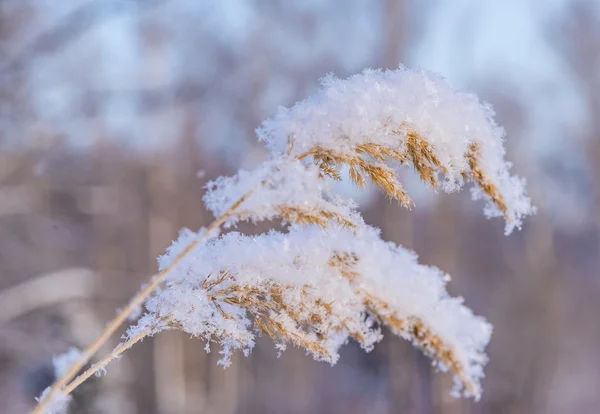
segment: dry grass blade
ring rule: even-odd
[[[478,105],[424,72],[401,69],[394,71],[367,71],[346,80],[327,78],[316,98],[305,100],[265,121],[256,133],[270,151],[270,159],[252,171],[241,170],[232,177],[220,177],[207,184],[203,203],[218,218],[197,234],[186,229],[159,260],[161,270],[131,301],[46,393],[33,414],[45,412],[56,393],[62,398],[88,377],[73,378],[133,311],[144,306],[148,309],[127,332],[130,340],[100,362],[109,361],[136,341],[165,329],[177,329],[222,345],[225,365],[234,349],[250,350],[259,331],[271,337],[281,349],[290,342],[311,352],[317,359],[336,362],[340,347],[352,336],[368,350],[382,337],[377,320],[405,339],[410,340],[464,383],[467,393],[479,398],[485,348],[491,335],[492,326],[446,293],[444,275],[437,269],[419,265],[415,256],[400,246],[382,241],[379,230],[365,225],[353,201],[337,195],[326,179],[342,180],[341,171],[347,167],[350,180],[361,188],[370,181],[406,208],[413,205],[396,172],[397,165],[412,166],[424,183],[448,192],[458,189],[469,179],[476,184],[475,198],[489,199],[485,214],[494,217],[500,209],[506,218],[505,233],[521,226],[523,216],[536,212],[524,190],[524,181],[509,175],[510,164],[505,161],[501,135],[490,117],[488,107]],[[285,232],[272,231],[252,237],[238,232],[217,234],[221,227],[231,227],[241,220],[256,222],[281,218]],[[398,268],[404,272],[397,281],[386,278]],[[367,111],[355,102],[371,102]],[[98,363],[84,374],[97,372]],[[310,156],[315,167],[303,159]]]
[[[467,156],[470,170],[473,179],[490,198],[492,201],[502,212],[507,220],[510,220],[507,206],[504,198],[497,187],[485,174],[480,164],[481,151],[477,144],[471,144]]]
[[[355,229],[358,225],[340,214],[332,211],[313,209],[315,210],[309,210],[294,206],[288,206],[283,205],[275,207],[281,217],[286,221],[290,223],[305,224],[317,225],[323,228],[327,227],[332,220],[344,227]]]
[[[366,185],[366,181],[364,177],[355,166],[350,166],[349,169],[349,174],[351,179],[355,184],[361,188],[364,188]]]
[[[227,211],[208,226],[203,236],[198,238],[191,243],[167,266],[152,278],[150,282],[139,292],[131,298],[129,302],[107,326],[97,339],[84,350],[80,359],[74,363],[71,367],[62,377],[57,379],[50,388],[49,392],[41,400],[31,414],[41,414],[46,409],[54,394],[59,393],[77,374],[92,357],[109,339],[136,309],[143,304],[146,299],[163,283],[166,278],[180,262],[202,242],[210,234],[221,227],[252,194],[252,190],[240,197]]]
[[[466,372],[452,347],[448,344],[419,318],[415,317],[400,318],[388,304],[383,300],[371,294],[364,292],[365,303],[370,313],[375,316],[395,334],[404,338],[410,341],[432,359],[445,366],[457,377],[461,380],[469,394],[474,395],[478,394],[477,386]]]
[[[244,309],[251,317],[256,328],[280,344],[291,343],[305,349],[318,359],[333,362],[337,357],[331,354],[327,345],[328,334],[346,328],[344,320],[334,313],[332,304],[328,303],[318,295],[318,291],[311,286],[307,285],[302,287],[298,296],[297,287],[289,286],[274,282],[266,281],[258,285],[246,286],[236,283],[228,270],[222,270],[217,277],[209,275],[202,284],[202,288],[206,290],[213,307],[225,319],[233,320],[235,317],[224,310],[225,305]],[[357,332],[352,335],[359,341],[364,341],[363,333]],[[169,324],[170,329],[181,329],[176,320]],[[296,292],[288,296],[287,292]]]
[[[438,171],[445,172],[445,169],[431,147],[428,142],[424,139],[415,131],[410,130],[406,133],[407,137],[407,151],[412,161],[415,168],[419,174],[422,180],[429,184],[434,188],[438,186],[437,175]]]
[[[327,176],[336,180],[341,180],[339,169],[343,166],[348,166],[350,179],[361,188],[366,185],[366,176],[391,198],[398,200],[403,206],[409,208],[414,204],[400,183],[396,172],[385,163],[393,160],[405,165],[411,163],[423,181],[436,188],[438,184],[437,174],[447,172],[445,168],[429,143],[418,133],[404,126],[391,131],[396,135],[404,135],[406,139],[406,151],[369,142],[358,145],[352,152],[342,152],[317,146],[300,157],[301,159],[309,155],[313,157],[314,163],[320,168],[322,176]]]
[[[413,203],[398,179],[397,173],[385,163],[391,160],[397,161],[404,165],[412,164],[422,180],[434,188],[438,187],[438,174],[447,173],[447,169],[442,163],[432,147],[418,132],[402,124],[400,128],[392,130],[393,134],[406,136],[405,151],[373,143],[365,143],[358,145],[352,152],[342,152],[317,146],[300,157],[312,156],[315,164],[320,168],[322,175],[338,180],[342,179],[339,171],[343,165],[348,167],[350,179],[361,188],[365,186],[367,177],[390,197],[397,200],[405,207],[412,207]],[[490,198],[495,205],[502,211],[506,219],[510,221],[507,205],[497,186],[493,182],[484,172],[481,166],[481,151],[477,144],[471,144],[468,151],[465,155],[468,161],[469,170],[462,173],[463,179],[472,178]]]
[[[372,157],[377,161],[384,162],[388,159],[393,159],[403,163],[409,162],[407,155],[399,150],[386,147],[380,144],[370,143],[360,144],[356,149],[356,152],[360,154],[364,154],[368,155]]]
[[[277,214],[284,222],[305,225],[316,225],[322,228],[327,228],[332,222],[336,222],[343,227],[353,229],[358,228],[358,223],[354,222],[340,213],[322,208],[305,208],[293,205],[274,205],[273,207]],[[236,217],[242,220],[252,220],[254,214],[246,211],[242,211],[236,214]]]
[[[316,165],[319,167],[322,176],[326,176],[331,178],[335,180],[336,181],[341,181],[342,179],[340,173],[336,167],[331,164],[323,162],[321,162]]]
[[[452,347],[448,344],[419,318],[413,316],[401,318],[386,301],[365,290],[362,284],[355,285],[358,295],[364,298],[364,303],[368,312],[375,317],[395,334],[410,341],[432,359],[445,366],[457,377],[463,382],[468,393],[478,395],[477,386],[466,373],[465,369],[459,361]],[[360,274],[354,269],[360,258],[354,254],[345,252],[341,253],[337,252],[330,258],[329,265],[338,269],[341,275],[350,281],[354,281]]]
[[[364,144],[356,148],[354,152],[349,154],[317,146],[305,154],[313,157],[314,162],[320,169],[322,174],[338,180],[340,179],[339,171],[342,166],[347,166],[349,169],[349,173],[351,180],[360,187],[364,187],[366,184],[365,176],[369,177],[373,183],[382,189],[391,198],[398,200],[404,207],[408,207],[412,206],[412,202],[397,178],[397,174],[390,168],[381,161],[388,155],[392,155],[397,158],[401,155],[391,150],[384,150],[382,146]],[[371,155],[375,162],[373,162],[362,155]]]
[[[413,206],[413,202],[408,195],[398,180],[396,172],[384,164],[377,164],[371,163],[358,156],[356,164],[370,178],[372,182],[383,190],[390,198],[398,200],[403,207],[409,208]]]

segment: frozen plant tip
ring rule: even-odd
[[[72,397],[67,393],[62,390],[54,393],[51,397],[49,394],[51,388],[47,388],[42,393],[38,400],[45,400],[47,405],[46,414],[66,414],[68,411],[68,407]],[[52,359],[54,374],[57,378],[66,374],[75,360],[79,360],[81,353],[77,348],[70,348],[66,353],[54,356]]]
[[[453,373],[457,392],[479,399],[486,356],[484,350],[491,336],[492,326],[465,307],[461,298],[450,297],[445,288],[448,277],[438,269],[418,264],[416,254],[392,243],[382,241],[378,230],[365,224],[353,201],[335,194],[332,183],[346,177],[362,188],[370,182],[407,208],[414,204],[399,180],[398,169],[405,165],[414,169],[427,186],[450,193],[471,182],[473,197],[487,199],[486,215],[505,217],[507,234],[520,226],[524,216],[535,212],[524,190],[524,180],[510,175],[510,164],[504,160],[504,131],[494,123],[492,110],[473,95],[452,90],[443,79],[426,72],[402,68],[392,71],[367,70],[346,80],[325,77],[320,93],[287,109],[282,109],[256,131],[271,153],[269,159],[255,169],[209,182],[203,202],[217,219],[207,228],[196,233],[186,229],[159,260],[160,271],[109,326],[104,336],[115,331],[137,305],[144,303],[146,311],[127,332],[125,343],[69,384],[76,372],[67,373],[53,388],[64,395],[139,340],[165,330],[177,329],[222,346],[223,365],[229,364],[229,355],[238,348],[248,354],[259,334],[271,336],[281,351],[288,344],[298,345],[319,360],[336,363],[340,347],[352,338],[368,351],[382,338],[382,326],[411,342],[431,357],[440,369]],[[283,230],[253,236],[232,232],[220,236],[219,229],[235,226],[239,221],[257,222],[278,219],[284,223]],[[99,340],[83,356],[79,369],[97,348]]]

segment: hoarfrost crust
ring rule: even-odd
[[[466,155],[474,143],[481,152],[480,168],[498,188],[505,200],[507,210],[503,213],[493,202],[488,202],[484,213],[489,216],[503,216],[507,217],[506,234],[520,227],[523,217],[535,211],[524,191],[524,180],[509,175],[511,164],[504,161],[504,129],[498,126],[493,119],[494,113],[490,105],[481,103],[475,94],[455,91],[439,76],[423,70],[415,71],[402,67],[394,71],[366,70],[347,79],[339,79],[330,75],[322,80],[322,89],[315,95],[289,108],[280,108],[274,117],[265,121],[257,131],[258,136],[274,154],[286,154],[290,137],[294,138],[295,143],[292,153],[297,155],[316,146],[342,151],[346,151],[365,143],[373,143],[404,151],[407,144],[407,135],[398,132],[409,127],[425,138],[445,169],[441,188],[448,192],[458,190],[464,182],[463,172],[469,170],[469,159]],[[479,188],[475,188],[473,193],[474,197],[489,200],[489,196]]]
[[[286,306],[286,311],[270,315],[286,331],[305,336],[311,341],[317,342],[321,348],[311,354],[318,359],[335,363],[339,356],[339,348],[352,337],[359,336],[361,345],[369,351],[382,337],[375,320],[391,315],[400,320],[419,320],[446,343],[464,372],[455,376],[457,383],[471,382],[470,393],[479,394],[479,379],[483,376],[482,365],[487,361],[483,351],[490,338],[491,326],[483,319],[476,316],[462,304],[462,299],[449,297],[446,290],[447,276],[438,269],[418,264],[417,257],[413,252],[380,239],[378,230],[364,225],[357,233],[337,226],[326,230],[313,226],[292,226],[287,233],[271,232],[256,236],[248,236],[233,232],[212,240],[194,250],[169,278],[165,288],[147,303],[148,313],[128,335],[134,337],[140,329],[148,329],[167,317],[172,325],[195,336],[219,341],[225,350],[223,364],[228,365],[231,351],[237,349],[249,350],[254,346],[256,334],[259,330],[253,310],[239,305],[243,290],[263,289],[268,292],[273,286],[286,286],[281,300]],[[324,322],[314,329],[301,327],[296,316],[301,314],[320,317]],[[351,268],[346,269],[335,260],[341,257],[353,257]],[[373,309],[373,297],[387,305],[385,309]],[[397,332],[412,341],[412,332]],[[443,371],[448,368],[443,359],[437,359]],[[329,303],[330,309],[319,308],[318,303]],[[275,300],[266,293],[264,300]],[[222,291],[228,291],[229,295],[219,296]],[[228,276],[217,283],[223,273]],[[378,311],[389,315],[377,315]]]
[[[255,344],[256,335],[269,335],[280,353],[290,343],[303,348],[316,359],[336,363],[341,345],[355,339],[367,352],[382,338],[382,324],[426,353],[440,369],[450,371],[456,380],[454,393],[479,398],[486,356],[484,351],[492,332],[492,326],[465,306],[462,299],[449,296],[445,287],[449,277],[438,269],[419,264],[415,253],[380,238],[379,230],[365,224],[353,201],[334,194],[332,181],[348,178],[360,187],[372,183],[405,207],[414,205],[396,173],[399,166],[413,167],[427,186],[452,193],[471,181],[473,199],[486,199],[485,215],[505,217],[507,234],[520,226],[524,216],[535,212],[525,192],[525,180],[510,175],[511,164],[505,161],[504,132],[493,120],[493,110],[474,95],[453,90],[442,78],[427,72],[401,68],[394,71],[368,70],[344,80],[329,76],[323,80],[320,93],[287,109],[282,107],[274,117],[265,121],[256,133],[271,152],[269,159],[257,168],[207,183],[204,204],[217,218],[218,227],[231,227],[242,221],[256,222],[277,219],[285,224],[282,230],[251,236],[235,232],[219,235],[213,228],[196,233],[186,229],[159,260],[159,267],[164,270],[178,259],[178,265],[167,275],[165,288],[158,290],[145,304],[147,311],[128,332],[129,340],[145,332],[151,335],[166,329],[178,329],[204,339],[222,345],[221,365],[228,366],[232,351],[241,350],[247,355]],[[192,242],[194,248],[179,259]]]

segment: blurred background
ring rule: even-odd
[[[262,339],[250,357],[236,356],[227,371],[215,364],[220,355],[204,353],[204,343],[174,331],[147,340],[109,367],[106,377],[91,380],[76,391],[72,413],[164,414],[193,413],[597,413],[600,405],[600,8],[599,0],[514,0],[482,2],[475,0],[316,0],[297,2],[282,0],[0,0],[0,411],[8,414],[28,412],[35,397],[53,380],[52,355],[89,344],[156,268],[156,259],[183,226],[196,229],[212,220],[200,202],[206,180],[260,163],[266,153],[252,131],[280,105],[289,106],[319,89],[318,79],[330,72],[343,77],[370,67],[425,67],[443,75],[456,87],[473,91],[496,108],[498,122],[507,129],[507,145],[514,172],[527,178],[529,190],[539,210],[521,231],[504,238],[502,220],[485,220],[481,204],[470,202],[468,193],[432,196],[410,177],[406,180],[418,206],[409,213],[374,192],[359,198],[367,221],[383,228],[384,237],[416,250],[423,263],[436,265],[453,275],[450,292],[464,296],[468,305],[495,324],[481,402],[450,398],[451,378],[434,372],[429,361],[404,341],[389,335],[369,355],[350,343],[335,368],[315,361],[294,348],[279,357],[271,342]],[[120,340],[116,336],[104,352]]]

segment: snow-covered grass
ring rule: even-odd
[[[471,94],[454,91],[443,79],[426,72],[401,68],[394,71],[368,70],[344,80],[326,76],[318,94],[289,108],[283,108],[256,131],[271,153],[269,159],[253,170],[209,182],[204,201],[217,220],[197,233],[186,229],[159,260],[160,273],[152,279],[108,327],[104,335],[84,352],[83,357],[47,392],[38,409],[39,413],[53,394],[64,396],[142,338],[170,329],[182,330],[222,348],[221,364],[228,366],[231,353],[238,349],[249,354],[257,335],[269,335],[280,352],[290,343],[303,348],[316,359],[336,363],[341,345],[355,339],[367,352],[382,338],[382,326],[411,342],[432,358],[440,369],[454,374],[456,394],[480,398],[485,352],[493,328],[464,305],[462,298],[449,297],[445,287],[450,278],[439,269],[419,264],[415,253],[381,239],[379,230],[365,224],[353,201],[335,194],[332,181],[349,179],[362,188],[370,182],[404,206],[412,207],[412,200],[398,179],[398,167],[413,167],[427,186],[447,192],[455,191],[472,182],[473,197],[487,199],[486,215],[505,217],[507,234],[521,226],[523,216],[535,212],[524,192],[524,180],[510,175],[510,164],[504,160],[504,131],[494,123],[492,110]],[[125,341],[110,354],[73,381],[74,376],[112,332],[141,304],[146,310],[127,332]],[[257,222],[279,218],[284,224],[283,229],[254,236],[233,232],[220,235],[220,229],[234,226],[241,221]]]

